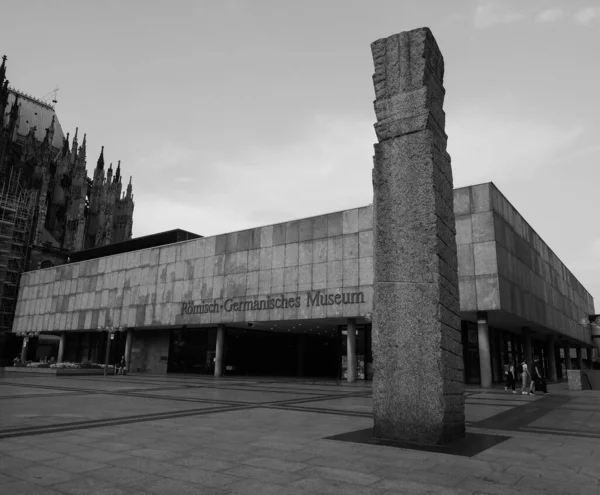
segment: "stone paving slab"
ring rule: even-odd
[[[3,401],[0,410],[0,432],[9,428],[68,424],[76,421],[113,419],[123,417],[180,411],[195,409],[210,408],[212,404],[176,402],[165,400],[151,400],[143,398],[124,397],[106,394],[91,394],[56,398],[52,400],[44,399],[43,408],[30,408],[33,399],[19,398]]]
[[[66,388],[96,390],[106,390],[115,391],[137,389],[148,389],[155,388],[157,384],[151,383],[146,383],[138,381],[132,382],[120,380],[121,376],[95,377],[91,378],[48,376],[37,376],[33,377],[29,376],[25,377],[14,375],[0,374],[0,382],[9,382],[12,386],[33,387],[38,390],[46,387],[59,389]],[[1,387],[0,394],[4,393]]]
[[[343,398],[322,400],[312,401],[308,403],[299,404],[295,407],[304,408],[326,408],[334,410],[358,412],[371,413],[372,407],[372,398],[368,397],[349,397],[347,398]]]
[[[14,396],[29,396],[52,395],[58,395],[65,394],[65,392],[60,390],[53,389],[33,388],[25,388],[18,384],[12,385],[6,384],[2,384],[0,381],[0,399],[9,398],[14,398]],[[76,393],[74,392],[67,392],[70,393]]]
[[[235,390],[208,388],[191,388],[193,389],[175,390],[166,390],[153,392],[154,395],[159,396],[178,398],[195,398],[216,401],[214,402],[225,401],[259,403],[277,401],[283,401],[295,399],[304,399],[307,395],[287,392],[282,390],[281,392],[269,392],[250,390]]]
[[[45,413],[65,425],[65,430],[0,439],[0,493],[15,494],[252,494],[404,494],[408,493],[463,494],[600,494],[600,435],[595,434],[600,428],[600,394],[561,394],[562,400],[497,393],[473,393],[466,401],[467,416],[473,419],[466,431],[510,437],[503,442],[471,457],[330,440],[326,437],[373,427],[371,417],[347,415],[358,410],[369,412],[370,397],[355,397],[366,388],[314,385],[282,380],[252,380],[244,391],[244,380],[218,381],[203,377],[197,385],[209,384],[208,388],[188,389],[193,378],[170,376],[166,379],[133,375],[132,384],[99,378],[54,378],[56,389],[44,382],[47,392],[43,397],[10,397],[0,401],[0,434],[5,424],[15,427],[36,427],[48,424]],[[246,409],[213,411],[214,404],[189,403],[179,400],[197,396],[207,390],[217,397],[250,402]],[[272,408],[272,397],[290,396],[310,401],[280,408]],[[123,425],[92,422],[102,418],[124,418],[139,412],[139,419]],[[136,392],[164,386],[172,387],[157,397],[139,397]],[[90,422],[87,428],[67,429],[74,416]],[[65,388],[82,390],[75,397],[55,396],[51,393]],[[149,411],[165,412],[165,418],[143,417]],[[176,416],[190,406],[199,411],[193,415]],[[281,392],[265,391],[264,386],[277,387]],[[331,390],[331,397],[323,399],[324,391]],[[135,393],[122,389],[125,384]],[[530,429],[541,424],[538,432]]]

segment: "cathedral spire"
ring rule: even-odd
[[[9,136],[13,136],[16,129],[17,122],[19,115],[19,96],[15,94],[15,99],[11,108],[9,116],[8,129],[9,127]]]
[[[66,156],[69,152],[69,134],[68,132],[65,139],[64,137],[63,143],[63,147],[62,152],[63,156]]]
[[[46,133],[43,142],[49,146],[51,145],[53,140],[55,129],[55,114],[54,116],[53,114],[52,119],[50,126],[46,129]]]
[[[78,158],[84,162],[85,162],[86,158],[86,134],[84,134],[83,140],[82,144],[79,149],[79,153]]]
[[[128,184],[127,188],[127,192],[126,197],[130,199],[132,198],[132,176],[130,176],[129,184]]]
[[[103,157],[104,146],[102,146],[100,155],[97,162],[97,166],[96,168],[100,170],[103,170],[104,166],[104,155]]]
[[[4,123],[4,117],[7,105],[8,105],[8,87],[9,81],[5,79],[3,85],[0,78],[0,128],[2,128]]]
[[[119,159],[118,164],[116,171],[115,178],[115,182],[117,182],[117,183],[121,181],[120,165],[121,161]]]
[[[107,184],[110,184],[112,179],[113,171],[112,163],[111,162],[108,170],[107,173]]]
[[[2,57],[2,63],[0,66],[0,85],[4,80],[6,72],[6,63],[7,57],[8,56],[4,55]]]
[[[73,155],[76,156],[77,152],[78,140],[78,128],[76,128],[75,134],[72,143],[72,150],[71,150]]]

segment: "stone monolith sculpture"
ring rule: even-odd
[[[444,72],[443,58],[429,28],[420,28],[373,42],[376,132],[379,143],[375,145],[373,178],[374,196],[374,265],[373,355],[374,365],[373,394],[374,433],[376,437],[420,444],[437,444],[449,442],[465,434],[463,369],[460,321],[452,171],[446,147],[443,76]]]

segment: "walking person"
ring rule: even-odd
[[[522,384],[521,391],[522,395],[534,394],[532,392],[528,391],[528,388],[531,382],[531,377],[530,373],[528,369],[528,366],[525,361],[523,361],[522,366]]]
[[[535,356],[533,365],[532,370],[532,381],[530,387],[530,393],[533,394],[534,390],[541,391],[544,395],[548,395],[547,384],[545,378],[543,366],[539,356]]]
[[[509,362],[505,366],[505,380],[506,378],[505,393],[510,388],[512,389],[512,393],[516,394],[515,386],[516,378],[515,361],[511,358]]]

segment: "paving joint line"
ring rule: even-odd
[[[279,383],[282,385],[276,388],[272,387],[265,387],[263,383],[247,381],[244,385],[245,388],[241,388],[223,387],[222,385],[229,383],[228,385],[237,385],[241,382],[245,381],[245,377],[221,377],[218,381],[208,378],[208,375],[197,375],[200,377],[207,377],[207,378],[200,378],[190,383],[172,380],[154,380],[135,376],[128,375],[128,378],[119,378],[119,381],[125,381],[133,383],[147,383],[166,384],[170,383],[179,384],[184,387],[197,388],[225,388],[235,390],[246,390],[250,387],[255,390],[279,392],[282,393],[289,390],[279,390],[286,385],[305,385],[309,382],[281,382],[272,381],[264,383],[268,383],[275,384]],[[349,394],[368,394],[372,393],[372,389],[371,385],[365,386],[360,387],[367,390],[353,392],[349,391]],[[70,376],[65,378],[76,380],[98,379],[98,376]],[[312,390],[314,391],[302,390],[295,392],[309,395],[316,392],[325,393],[332,390]],[[326,387],[334,387],[334,385],[322,384]],[[344,385],[337,384],[336,387],[344,388]]]
[[[356,411],[339,410],[333,409],[304,407],[299,407],[280,405],[265,405],[261,407],[268,409],[285,410],[289,410],[299,412],[310,412],[322,414],[336,415],[356,417],[365,417],[372,418],[372,413],[364,413]]]
[[[207,384],[203,385],[195,385],[182,386],[182,388],[214,389],[253,392],[260,392],[282,394],[292,394],[309,396],[313,396],[317,392],[288,390],[275,390],[267,388],[254,388],[250,390],[246,387],[224,387],[217,384],[211,385]],[[92,393],[114,393],[120,391],[100,391],[96,389],[69,387],[58,385],[35,384],[7,382],[0,382],[0,384],[15,386],[20,386],[34,388],[61,390],[67,390],[88,391]],[[117,378],[120,383],[126,382],[129,383],[143,383],[142,380],[133,381],[131,380],[123,380]],[[158,388],[157,387],[150,389],[133,389],[133,390],[142,392],[146,390],[162,390],[162,387]],[[104,377],[100,377],[94,376],[93,379],[105,383]],[[85,378],[77,377],[68,377],[68,379],[82,380]],[[350,392],[344,396],[352,396],[356,394]],[[174,388],[168,387],[163,390],[171,390]],[[370,392],[358,392],[358,394],[365,394]],[[90,380],[87,376],[85,379]],[[109,379],[113,379],[110,375]]]
[[[207,408],[132,416],[83,421],[65,424],[19,427],[4,430],[0,430],[0,439],[24,436],[50,434],[81,429],[107,427],[135,423],[194,416],[215,413],[262,408],[284,410],[293,410],[299,412],[311,412],[325,414],[358,417],[372,417],[369,413],[310,407],[302,408],[293,406],[299,402],[284,403],[273,402],[257,403],[231,404],[210,401],[218,406],[212,408]],[[311,402],[306,399],[297,399],[302,403]],[[336,398],[344,398],[344,396]]]
[[[250,409],[254,406],[222,406],[220,407],[199,409],[184,411],[178,411],[139,416],[133,416],[90,421],[56,425],[46,425],[38,427],[22,427],[14,429],[0,431],[0,439],[26,436],[50,434],[82,429],[107,427],[116,426],[127,424],[157,421],[182,417],[187,417],[217,413]]]
[[[260,403],[241,401],[232,401],[217,399],[211,399],[163,396],[152,394],[145,394],[145,389],[123,390],[98,390],[59,386],[27,384],[20,384],[21,386],[49,390],[63,390],[70,393],[61,394],[59,395],[97,395],[101,394],[165,400],[170,401],[198,403],[212,403],[230,405],[256,405]],[[338,394],[320,395],[308,397],[292,399],[283,399],[279,401],[269,401],[268,404],[297,404],[328,400],[344,399],[351,397],[360,397],[365,396],[368,392],[360,392],[351,394]],[[52,394],[48,396],[54,396],[59,394]],[[45,396],[47,394],[39,394]]]

